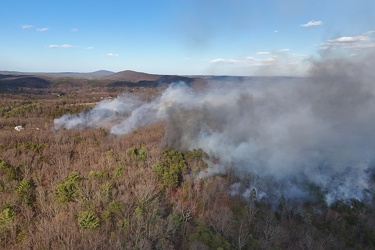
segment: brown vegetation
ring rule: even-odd
[[[208,155],[199,149],[186,152],[160,147],[164,132],[164,123],[159,123],[138,129],[127,135],[113,136],[104,129],[70,130],[52,131],[53,119],[67,113],[79,113],[104,98],[113,97],[123,91],[134,92],[146,100],[160,92],[158,88],[110,88],[98,85],[94,87],[83,80],[74,80],[73,84],[58,83],[40,92],[26,91],[0,94],[0,249],[7,249],[373,249],[375,245],[375,215],[373,205],[354,200],[350,203],[339,201],[328,207],[322,200],[307,202],[298,202],[287,201],[282,197],[275,201],[276,207],[241,195],[230,195],[228,191],[231,184],[241,181],[230,173],[205,179],[197,178],[197,173],[205,169]],[[21,124],[25,129],[18,132],[13,128]]]

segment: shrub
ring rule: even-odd
[[[17,145],[21,148],[26,148],[35,152],[40,153],[44,150],[43,149],[48,145],[44,144],[39,144],[28,142],[22,142]]]
[[[212,231],[207,227],[203,226],[199,226],[198,231],[190,235],[190,242],[192,243],[195,241],[201,242],[203,243],[211,249],[230,249],[230,243],[224,239],[221,235]]]
[[[19,180],[21,177],[21,172],[19,168],[20,167],[16,167],[12,166],[4,161],[0,159],[0,170],[5,170],[7,175],[10,180]]]
[[[90,171],[89,176],[88,174],[89,178],[95,178],[101,180],[110,178],[109,177],[109,172],[108,170],[104,170],[104,171],[99,170],[97,171]]]
[[[186,160],[194,173],[198,173],[198,172],[207,168],[208,166],[208,164],[204,161],[207,160],[209,157],[209,155],[200,148],[196,149],[195,149],[187,151],[185,155]]]
[[[103,218],[107,219],[112,217],[113,216],[117,216],[121,215],[124,209],[124,204],[118,201],[113,201],[109,203],[106,210],[102,213],[102,218]]]
[[[32,205],[35,200],[35,195],[34,191],[35,187],[33,181],[28,179],[29,178],[23,178],[21,182],[19,184],[16,190],[16,191],[21,197],[25,202],[28,205]]]
[[[112,157],[116,158],[117,156],[117,154],[115,150],[113,149],[111,149],[107,151],[107,155],[110,157]]]
[[[146,160],[148,153],[147,148],[146,148],[143,146],[139,149],[135,146],[130,148],[127,150],[127,155],[133,159],[138,161],[142,161]]]
[[[161,182],[161,189],[170,188],[174,188],[178,186],[180,177],[182,173],[187,167],[182,153],[176,150],[169,148],[163,149],[163,157],[162,161],[157,163],[152,166],[152,168],[158,178]]]
[[[99,219],[93,212],[89,211],[83,211],[78,214],[78,223],[80,228],[83,229],[93,229],[97,228],[100,224],[100,220]]]
[[[65,181],[59,183],[57,186],[55,193],[56,197],[59,202],[64,203],[73,201],[77,194],[79,183],[80,185],[81,177],[76,173],[74,172],[70,174],[69,175]]]
[[[122,165],[118,165],[114,171],[113,172],[113,176],[114,178],[118,178],[122,173],[123,171],[123,167]]]
[[[106,200],[108,200],[112,199],[112,191],[113,187],[112,183],[108,182],[104,183],[106,184],[103,184],[101,193],[102,197]]]
[[[22,230],[17,234],[16,238],[17,242],[22,242],[27,235],[27,231],[24,229]]]
[[[3,203],[3,208],[0,214],[0,225],[6,224],[7,222],[12,221],[15,217],[15,212],[13,208],[10,204],[6,203],[4,205]]]

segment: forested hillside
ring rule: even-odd
[[[339,200],[330,205],[326,204],[319,186],[310,185],[309,189],[312,199],[303,201],[288,200],[281,196],[276,198],[271,205],[258,198],[255,188],[252,192],[233,192],[233,184],[244,182],[254,177],[250,174],[240,179],[228,169],[227,173],[201,178],[198,174],[207,170],[208,162],[215,162],[217,158],[198,148],[182,152],[163,143],[165,123],[159,122],[137,129],[126,135],[113,135],[105,128],[90,128],[78,130],[54,129],[53,120],[65,114],[74,114],[90,109],[99,101],[114,97],[123,92],[131,92],[146,102],[161,91],[160,87],[151,88],[95,85],[75,79],[65,79],[69,84],[53,82],[44,88],[33,89],[13,90],[0,92],[0,249],[315,249],[375,249],[375,222],[374,201],[364,202],[357,200],[345,201]],[[74,81],[79,81],[79,86],[75,87]]]

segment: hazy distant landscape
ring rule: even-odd
[[[190,78],[179,76],[169,76],[155,75],[132,71],[124,71],[116,73],[103,70],[90,73],[73,73],[69,72],[59,73],[34,73],[14,72],[0,71],[0,80],[2,89],[7,88],[27,87],[25,82],[34,82],[29,86],[32,88],[40,88],[49,87],[51,83],[57,85],[59,81],[67,81],[67,82],[75,80],[74,84],[85,83],[95,82],[102,86],[114,85],[119,84],[124,86],[137,84],[141,87],[146,87],[150,84],[153,85],[157,84],[170,83],[174,81],[185,80],[189,81]]]
[[[167,75],[158,75],[139,72],[128,70],[115,73],[110,71],[102,70],[92,72],[90,73],[75,73],[71,72],[53,73],[35,73],[0,71],[0,88],[4,91],[5,87],[11,89],[27,87],[34,88],[46,88],[50,86],[50,84],[58,84],[59,81],[65,81],[76,85],[88,83],[89,84],[94,82],[101,86],[120,86],[149,87],[147,86],[156,87],[163,84],[169,84],[181,81],[187,83],[193,83],[197,84],[209,81],[241,82],[246,81],[258,80],[262,79],[266,81],[272,81],[277,78],[281,79],[286,77],[261,77],[239,76],[210,76],[206,75],[202,76],[189,76]],[[27,83],[31,83],[28,86]]]

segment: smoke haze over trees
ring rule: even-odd
[[[150,102],[142,103],[135,96],[121,95],[112,101],[101,102],[89,112],[73,115],[67,115],[55,120],[55,128],[107,127],[114,134],[126,134],[139,127],[159,121],[164,121],[166,128],[164,140],[165,145],[184,150],[199,148],[218,158],[219,162],[210,164],[210,171],[201,175],[206,176],[212,173],[225,173],[229,166],[236,175],[252,174],[258,178],[257,183],[247,183],[248,188],[256,188],[263,198],[270,199],[275,195],[281,195],[293,199],[310,199],[306,185],[310,183],[320,187],[325,195],[325,199],[329,204],[338,199],[366,199],[371,195],[368,191],[374,164],[375,132],[375,115],[374,52],[366,56],[347,59],[326,55],[322,59],[313,61],[308,78],[275,78],[271,81],[260,78],[242,82],[218,81],[209,82],[205,89],[197,91],[180,83],[173,84]],[[263,184],[270,177],[278,188],[271,190]]]

